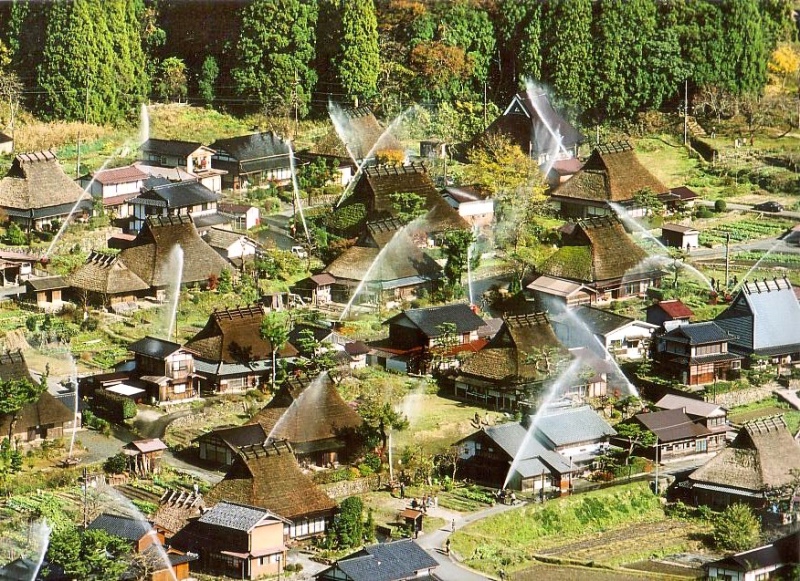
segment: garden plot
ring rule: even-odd
[[[775,237],[785,232],[793,222],[777,218],[744,218],[734,221],[714,225],[709,228],[702,229],[699,238],[700,244],[707,246],[712,246],[724,244],[728,235],[733,243],[751,240]]]

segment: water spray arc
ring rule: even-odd
[[[291,174],[294,199],[300,214],[302,224],[307,243],[311,246],[311,238],[309,233],[304,215],[300,193],[296,175],[295,161],[293,148],[291,142],[287,140],[287,144],[289,149],[289,157]]]

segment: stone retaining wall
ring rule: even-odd
[[[335,499],[342,498],[377,490],[381,487],[382,482],[380,474],[370,476],[353,480],[349,480],[319,485],[330,497]]]

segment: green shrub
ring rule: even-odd
[[[120,453],[110,457],[104,462],[103,467],[104,471],[111,474],[120,474],[126,471],[127,467],[127,458],[124,454]]]
[[[718,213],[722,213],[726,211],[727,209],[727,204],[725,200],[723,199],[717,199],[714,204],[714,211]]]
[[[364,477],[369,476],[375,473],[375,470],[365,463],[362,463],[358,465],[358,469],[361,476]]]
[[[135,417],[138,411],[135,403],[131,399],[103,390],[98,390],[94,395],[92,406],[94,413],[102,417],[115,422],[120,422]]]
[[[702,207],[697,210],[696,214],[695,214],[697,218],[711,218],[714,216],[713,212],[709,209],[705,207]]]
[[[376,455],[372,453],[367,453],[362,463],[371,468],[372,472],[375,473],[379,471],[381,466],[381,459]]]

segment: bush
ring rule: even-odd
[[[127,465],[127,459],[125,455],[120,453],[110,457],[104,462],[103,467],[104,471],[111,474],[120,474],[126,471]]]
[[[81,330],[91,332],[96,331],[99,325],[99,319],[96,317],[89,317],[81,322]]]
[[[722,213],[726,211],[727,209],[727,204],[725,200],[723,199],[717,199],[714,204],[714,211],[718,213]]]
[[[716,517],[713,526],[713,537],[715,543],[720,549],[734,551],[742,551],[751,548],[758,541],[760,533],[760,523],[749,507],[742,504],[732,504]]]
[[[705,207],[700,207],[697,211],[695,215],[698,218],[711,218],[714,216],[713,212],[709,209]]]
[[[373,473],[379,472],[381,465],[381,461],[380,457],[372,453],[367,453],[362,463],[371,468]]]
[[[94,395],[92,404],[93,410],[97,415],[108,419],[114,422],[120,422],[135,417],[138,411],[135,402],[128,398],[102,390],[98,390]]]

